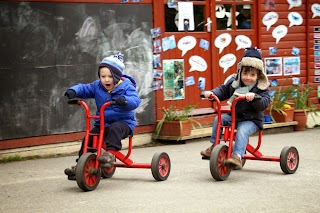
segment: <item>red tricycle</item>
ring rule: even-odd
[[[116,103],[112,102],[114,101],[107,102],[100,107],[100,116],[90,115],[90,110],[87,103],[82,100],[69,100],[67,104],[76,104],[80,105],[84,108],[86,116],[86,131],[84,143],[83,153],[79,159],[77,163],[76,170],[76,180],[79,187],[84,191],[91,191],[95,189],[98,185],[100,181],[101,177],[107,178],[111,178],[115,172],[116,167],[133,168],[140,168],[151,169],[153,177],[158,181],[163,181],[167,179],[170,173],[171,165],[170,159],[167,153],[163,152],[159,152],[155,153],[152,159],[151,164],[145,163],[135,163],[129,158],[131,154],[132,148],[132,135],[129,136],[128,152],[124,154],[118,150],[115,154],[115,158],[121,162],[114,162],[112,168],[100,167],[98,159],[102,152],[103,148],[105,145],[103,138],[104,132],[104,112],[105,108]],[[94,134],[90,133],[90,127],[91,119],[100,119],[100,130],[99,134]],[[93,140],[92,147],[89,147],[89,135],[93,136]],[[96,150],[96,152],[90,152],[87,150]]]
[[[236,132],[236,118],[235,113],[236,105],[238,101],[245,100],[245,96],[240,96],[236,97],[232,103],[230,108],[222,108],[221,102],[215,95],[211,95],[208,99],[211,101],[215,101],[217,105],[217,113],[218,119],[217,132],[213,150],[209,158],[202,157],[202,159],[210,160],[210,171],[213,178],[218,181],[222,181],[227,179],[230,174],[231,170],[234,169],[231,165],[227,164],[226,161],[231,155]],[[295,173],[298,168],[299,162],[299,155],[298,151],[295,147],[291,146],[287,146],[283,148],[279,156],[281,157],[265,156],[259,151],[262,141],[262,130],[259,130],[258,135],[258,140],[257,145],[258,146],[254,147],[248,142],[246,149],[246,153],[242,159],[242,166],[244,166],[246,160],[256,160],[267,161],[280,162],[280,166],[283,172],[287,174],[291,174]],[[222,122],[221,117],[222,113],[231,113],[231,126],[221,126]],[[256,95],[255,98],[256,99],[262,98],[260,96]],[[220,132],[223,131],[223,137],[220,137]],[[223,141],[229,145],[222,144]],[[202,99],[204,96],[202,93],[201,95]]]

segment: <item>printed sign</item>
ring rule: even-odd
[[[224,48],[228,46],[231,42],[232,39],[230,34],[228,33],[224,33],[220,35],[215,39],[215,43],[214,43],[217,48],[219,48],[219,55],[223,50]]]
[[[320,38],[320,33],[314,33],[314,38]]]
[[[181,38],[178,43],[178,50],[179,48],[182,52],[182,56],[184,56],[187,52],[195,47],[197,42],[195,38],[196,37],[190,36],[186,36],[182,38]]]
[[[316,18],[314,17],[320,16],[320,4],[315,3],[315,5],[314,3],[311,7],[311,10],[313,14],[312,18]]]
[[[302,3],[302,1],[300,0],[287,0],[287,1],[289,5],[289,10],[294,7],[300,7]]]
[[[272,25],[276,23],[279,17],[277,13],[273,12],[268,12],[270,13],[265,14],[262,20],[263,24],[267,27],[266,31],[268,31]]]
[[[190,72],[197,70],[198,71],[202,72],[206,70],[207,69],[207,65],[206,61],[201,57],[196,55],[195,56],[191,56],[189,60],[189,63],[191,67],[189,71]]]
[[[251,47],[252,43],[250,38],[244,35],[238,35],[237,37],[236,35],[235,41],[238,46],[237,47],[236,51],[241,50],[239,49],[244,49],[248,47]]]
[[[288,15],[288,19],[290,23],[289,26],[290,27],[296,25],[301,25],[303,23],[303,19],[301,15],[297,12],[290,12]]]
[[[284,25],[280,25],[278,26],[273,30],[272,35],[276,40],[276,44],[277,43],[279,42],[281,38],[285,37],[288,31],[288,28]]]
[[[227,54],[221,57],[221,59],[219,61],[219,66],[224,69],[224,74],[228,69],[229,68],[235,64],[236,60],[236,56],[234,54],[228,53],[230,54]]]

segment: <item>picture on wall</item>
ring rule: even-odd
[[[264,59],[265,67],[265,71],[268,76],[281,76],[282,74],[282,58],[280,57],[275,57],[271,58],[266,58]]]
[[[283,59],[283,63],[284,75],[299,75],[300,73],[300,57],[286,57],[284,58]]]
[[[172,60],[163,60],[163,84],[164,100],[175,100],[184,99],[185,97],[185,92],[184,84],[185,86],[184,79],[184,60],[182,59],[174,59]]]

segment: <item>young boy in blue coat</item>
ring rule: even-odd
[[[263,125],[264,117],[263,112],[270,105],[269,84],[268,79],[265,73],[261,54],[259,50],[255,48],[247,48],[245,51],[241,60],[238,64],[237,74],[224,84],[210,91],[206,91],[204,95],[207,99],[212,94],[216,95],[221,101],[227,100],[230,105],[236,96],[234,95],[244,95],[246,99],[237,103],[236,110],[236,126],[237,130],[235,138],[235,144],[232,155],[226,162],[239,168],[242,167],[241,159],[243,158],[245,152],[249,137],[259,129],[263,129]],[[215,117],[212,127],[212,133],[210,141],[213,144],[205,150],[199,153],[203,156],[209,158],[214,147],[216,137],[217,123],[217,117]],[[222,114],[222,126],[231,126],[231,114]],[[255,94],[261,95],[261,99],[254,99]]]
[[[112,100],[115,101],[115,105],[111,105],[105,108],[104,114],[105,130],[104,139],[107,147],[105,152],[98,159],[101,164],[107,167],[111,167],[115,159],[114,153],[122,148],[121,140],[132,134],[136,125],[136,121],[134,115],[134,111],[139,105],[141,101],[136,90],[136,83],[134,79],[129,76],[122,74],[125,67],[122,54],[118,53],[118,54],[104,58],[99,65],[98,74],[99,79],[89,84],[78,84],[69,88],[64,95],[71,99],[75,98],[86,99],[91,98],[95,99],[97,108],[96,115],[100,115],[99,110],[103,104]],[[69,180],[75,180],[75,165],[70,168],[65,169],[65,173],[68,177]],[[94,126],[91,130],[91,133],[99,133],[100,129],[100,125],[99,120],[95,120]],[[81,148],[79,152],[79,159],[83,152],[83,147],[84,139],[83,139]],[[93,142],[91,135],[89,139],[89,144]]]

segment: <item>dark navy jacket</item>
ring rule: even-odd
[[[136,121],[134,115],[134,110],[140,105],[141,101],[136,90],[136,83],[134,79],[129,76],[123,75],[122,82],[109,93],[103,86],[100,80],[97,80],[90,84],[78,84],[69,88],[75,90],[77,98],[86,99],[91,98],[95,99],[96,104],[97,108],[96,115],[100,115],[100,109],[103,104],[117,97],[124,96],[128,104],[125,106],[121,106],[113,105],[106,107],[104,112],[105,126],[107,127],[112,123],[118,121],[122,121],[126,123],[133,132],[136,125]],[[99,126],[99,120],[95,120],[95,126]]]
[[[236,121],[237,123],[243,121],[249,120],[254,122],[259,128],[259,129],[263,129],[264,115],[264,110],[269,106],[270,102],[270,100],[269,89],[263,90],[258,89],[257,86],[257,82],[256,85],[249,91],[255,93],[261,96],[261,100],[256,99],[250,102],[244,101],[246,100],[240,101],[238,102],[236,106]],[[219,86],[212,90],[212,91],[221,101],[228,100],[233,94],[235,90],[231,85],[235,78],[231,78],[227,83]]]

